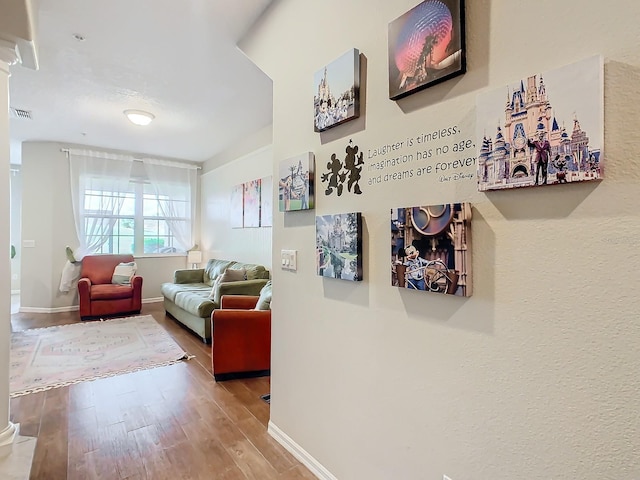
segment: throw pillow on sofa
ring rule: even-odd
[[[255,310],[270,310],[270,306],[272,295],[272,284],[270,279],[261,290],[260,295],[255,307]]]
[[[218,276],[215,280],[209,297],[214,298],[215,291],[220,283],[225,283],[232,282],[241,281],[246,279],[246,271],[243,269],[227,269],[224,273]]]
[[[112,284],[123,285],[131,285],[131,281],[137,270],[137,266],[135,262],[129,262],[125,263],[120,263],[115,267],[114,272],[112,278]]]

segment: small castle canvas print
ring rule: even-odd
[[[316,251],[317,273],[321,276],[351,281],[359,281],[363,280],[362,263],[362,224],[361,213],[348,213],[344,214],[316,216]]]
[[[359,109],[360,58],[358,49],[352,49],[347,52],[315,73],[314,78],[315,93],[314,98],[314,131],[320,132],[328,129],[350,120],[357,118],[360,114]]]

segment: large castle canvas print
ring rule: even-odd
[[[515,83],[496,90],[478,95],[476,103],[476,133],[478,152],[477,171],[479,191],[601,180],[603,175],[603,118],[604,106],[602,57],[596,56],[561,68],[525,77]]]

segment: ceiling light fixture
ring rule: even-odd
[[[136,125],[145,126],[151,123],[155,116],[151,113],[139,110],[126,110],[123,112],[131,122]]]

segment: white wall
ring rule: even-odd
[[[224,152],[206,162],[213,165],[220,163],[218,156],[228,162],[201,175],[201,235],[204,263],[210,258],[226,259],[249,263],[258,263],[271,270],[272,261],[271,257],[272,227],[248,228],[230,228],[230,199],[232,186],[271,175],[273,161],[272,148],[268,145],[229,161],[229,154]],[[263,133],[259,132],[260,137],[268,138]],[[247,145],[254,146],[255,142],[251,141]]]
[[[10,243],[16,247],[16,255],[11,261],[11,291],[19,291],[20,287],[20,273],[21,243],[20,239],[21,231],[21,213],[22,191],[22,177],[19,165],[11,165],[10,182]]]
[[[22,209],[21,285],[21,309],[51,309],[67,307],[78,304],[76,289],[66,294],[61,293],[58,289],[63,268],[66,261],[65,250],[66,245],[76,248],[78,244],[71,203],[69,163],[62,149],[63,145],[51,142],[24,142],[22,152],[22,170],[23,186]],[[174,270],[187,267],[186,256],[173,256],[169,257],[136,257],[139,275],[143,276],[143,300],[161,297],[160,289],[161,283],[172,281]],[[35,247],[24,247],[24,242],[31,240],[35,242]]]
[[[369,187],[365,161],[362,195],[318,196],[316,211],[274,214],[273,256],[282,248],[298,249],[298,273],[273,269],[274,284],[271,422],[340,480],[441,479],[444,473],[454,480],[640,479],[638,402],[640,357],[639,282],[640,173],[634,159],[640,155],[640,135],[636,127],[640,92],[640,2],[624,2],[616,8],[610,3],[579,0],[529,2],[476,0],[466,2],[468,73],[397,102],[387,99],[387,24],[417,4],[416,0],[350,2],[279,0],[241,46],[274,81],[273,172],[276,176],[278,160],[307,151],[316,152],[317,178],[333,152],[341,155],[350,138],[362,151],[448,125],[460,125],[462,139],[475,137],[475,94],[599,53],[605,55],[605,127],[606,179],[600,184],[571,185],[486,194],[477,193],[475,180],[444,183],[436,175]],[[389,286],[389,208],[460,201],[473,202],[474,295],[467,299],[408,291]],[[365,56],[366,96],[362,118],[319,135],[312,128],[313,73],[354,46]],[[361,210],[364,218],[364,282],[352,284],[315,275],[314,215]]]
[[[76,295],[71,294],[63,295],[58,292],[61,273],[66,260],[64,249],[67,244],[73,246],[77,243],[71,205],[69,170],[68,162],[60,144],[47,142],[24,142],[22,153],[22,165],[23,187],[22,208],[21,307],[32,308],[57,308],[73,305]]]

